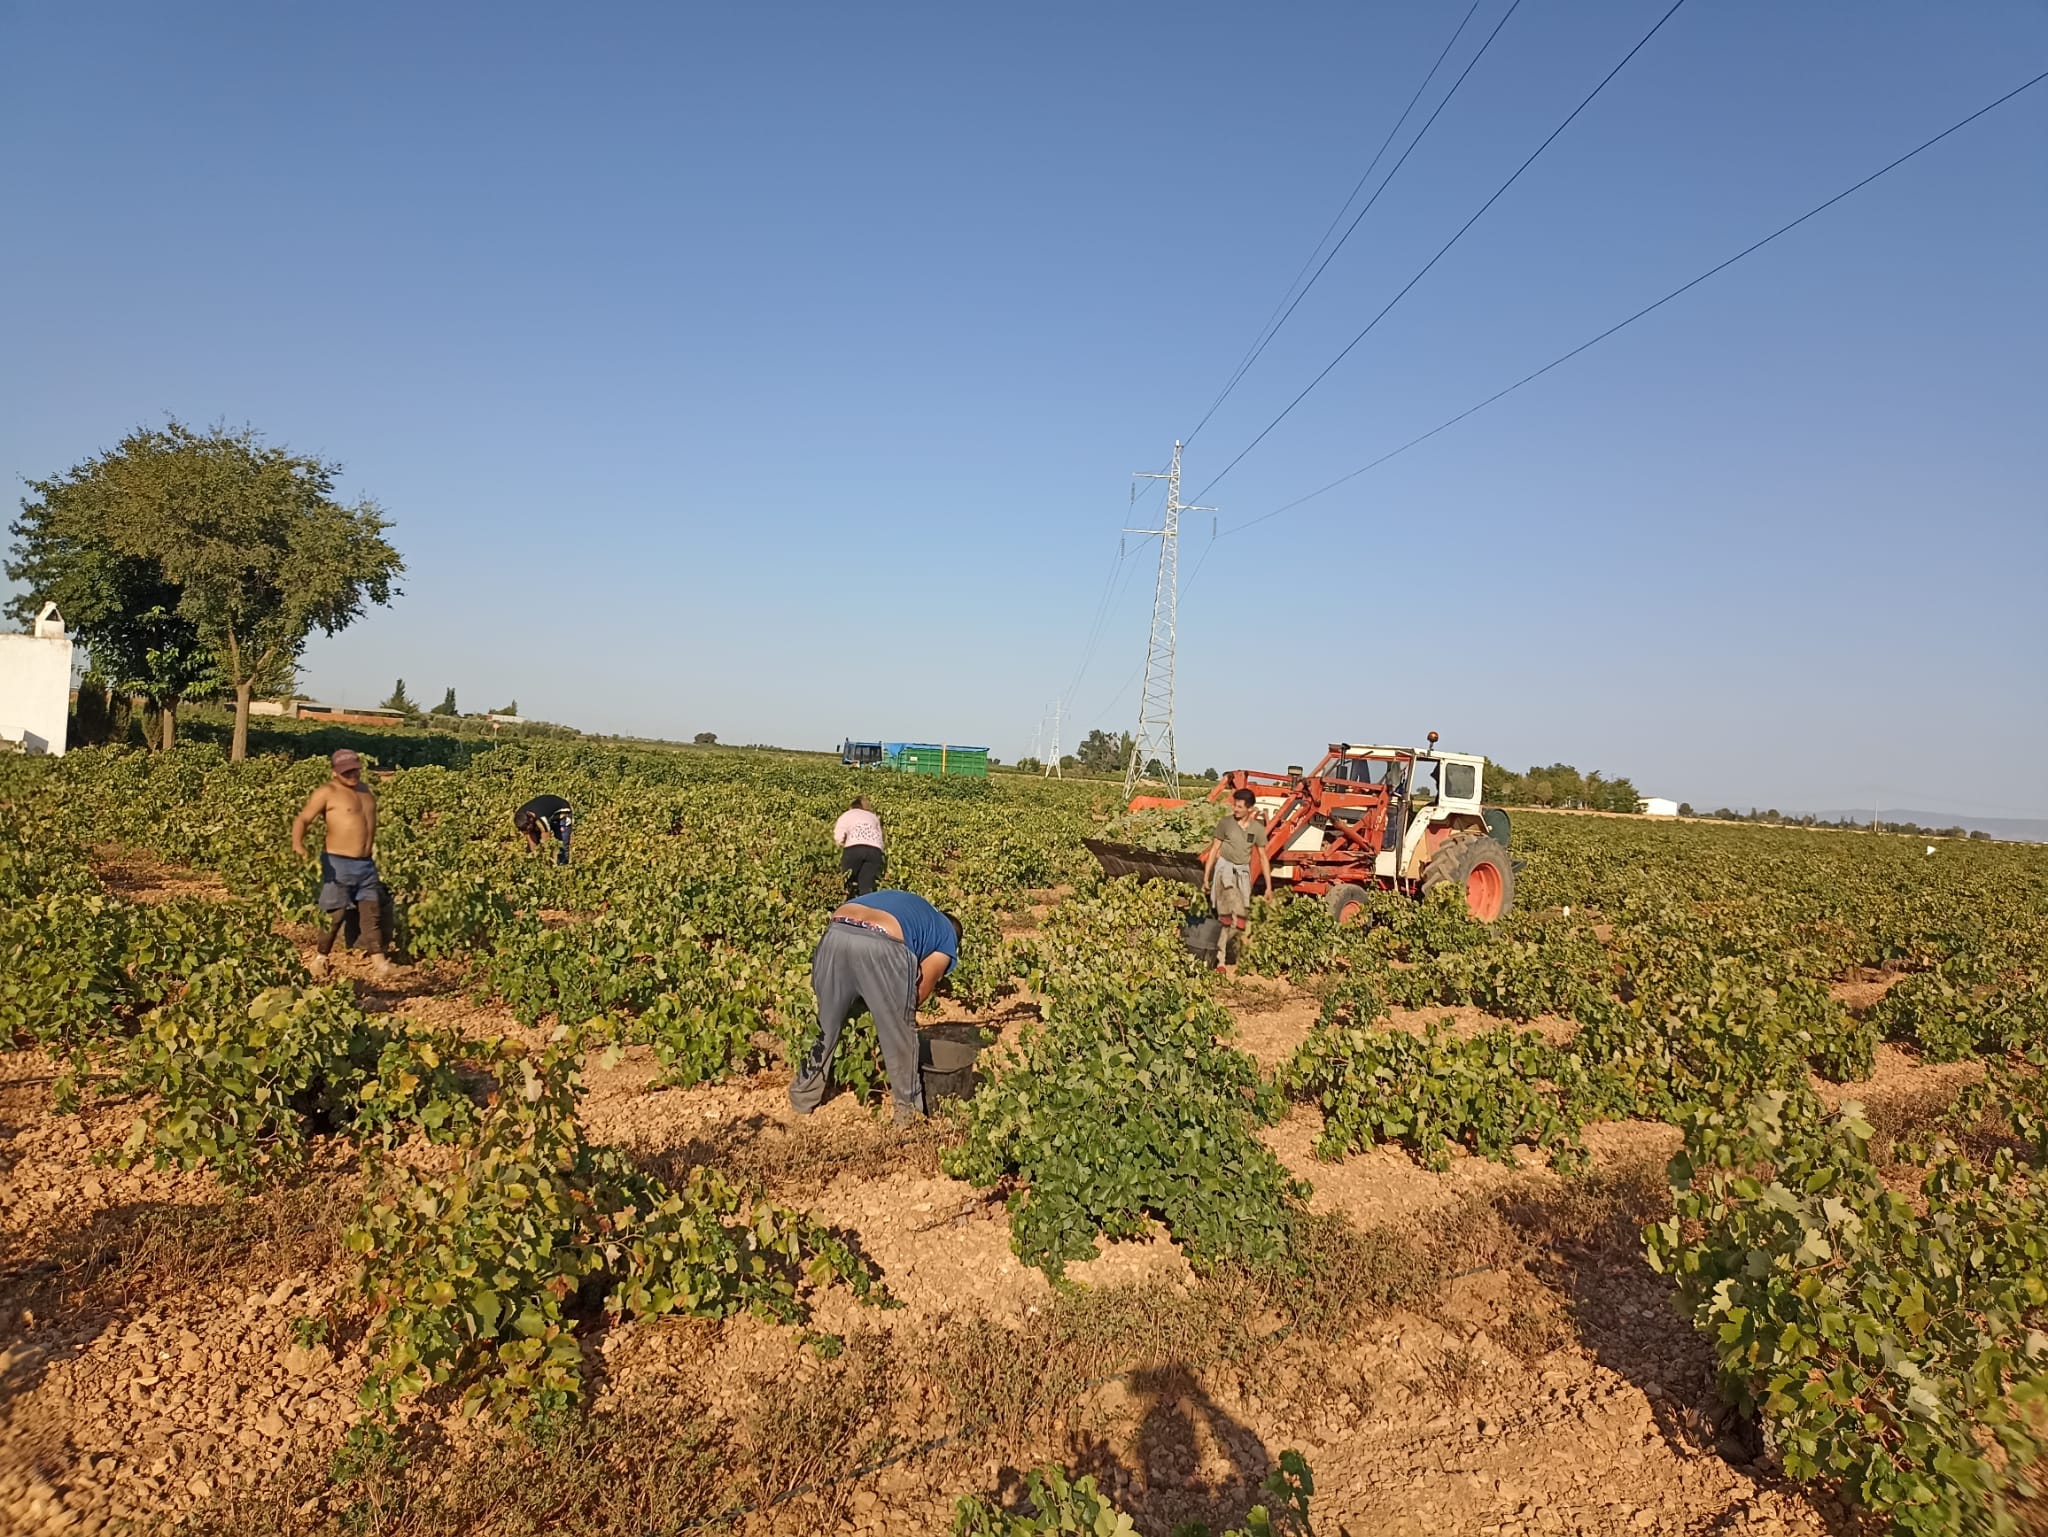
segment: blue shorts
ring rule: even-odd
[[[340,912],[361,902],[381,900],[383,891],[373,859],[344,857],[323,853],[321,859],[323,881],[318,900],[319,907],[326,912]]]

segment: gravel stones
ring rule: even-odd
[[[1001,1448],[1001,1467],[1054,1456],[1099,1476],[1150,1531],[1195,1518],[1219,1527],[1237,1521],[1281,1449],[1303,1447],[1315,1468],[1317,1532],[1423,1537],[1722,1532],[1735,1537],[1817,1537],[1826,1527],[1807,1497],[1717,1453],[1715,1433],[1696,1438],[1695,1346],[1652,1280],[1604,1318],[1579,1315],[1565,1345],[1528,1362],[1502,1346],[1513,1289],[1467,1286],[1451,1319],[1398,1312],[1350,1346],[1263,1357],[1248,1381],[1230,1367],[1098,1384],[1038,1448]],[[15,1306],[0,1314],[0,1533],[160,1531],[194,1507],[278,1475],[293,1456],[325,1456],[355,1419],[366,1363],[358,1302],[344,1261],[327,1269],[189,1286],[173,1295],[117,1295],[90,1316]],[[803,1124],[788,1116],[783,1074],[687,1090],[659,1089],[649,1062],[630,1056],[615,1070],[592,1072],[583,1114],[592,1134],[651,1158],[745,1160],[765,1169],[800,1169],[804,1138],[840,1138],[862,1156],[808,1175],[796,1202],[857,1240],[906,1307],[885,1315],[827,1293],[813,1326],[822,1332],[917,1331],[975,1312],[1017,1329],[1054,1295],[1042,1274],[1016,1261],[1001,1205],[892,1151],[891,1134],[844,1095]],[[55,1067],[36,1052],[0,1054],[0,1272],[11,1285],[67,1235],[129,1208],[218,1203],[222,1193],[210,1173],[108,1169],[93,1158],[125,1136],[131,1110],[55,1116],[45,1086],[21,1086]],[[736,1426],[802,1354],[789,1330],[746,1316],[715,1325],[670,1320],[595,1334],[594,1408],[638,1394],[702,1397],[718,1423]],[[1344,1211],[1361,1225],[1417,1220],[1549,1175],[1534,1158],[1519,1169],[1462,1158],[1438,1176],[1385,1149],[1331,1166],[1313,1160],[1314,1112],[1301,1110],[1266,1135],[1289,1168],[1315,1182],[1318,1209]],[[744,1521],[745,1533],[942,1530],[955,1493],[995,1486],[999,1466],[963,1462],[957,1450],[919,1459]],[[1179,1251],[1158,1233],[1069,1270],[1078,1283],[1200,1285]],[[428,977],[398,1007],[479,1033],[534,1034],[463,998],[453,973]],[[1669,1156],[1670,1127],[1594,1126],[1585,1136],[1596,1165],[1609,1169]],[[1309,1014],[1268,1001],[1255,1036],[1269,1058],[1284,1055]],[[896,1383],[906,1414],[939,1434],[953,1408],[925,1381]],[[1453,1351],[1478,1362],[1457,1402],[1430,1381],[1427,1367]],[[442,1428],[456,1442],[483,1431],[449,1419]]]

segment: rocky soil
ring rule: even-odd
[[[786,1331],[758,1321],[624,1326],[592,1342],[594,1412],[659,1401],[707,1426],[760,1427],[837,1394],[855,1394],[844,1445],[817,1431],[773,1443],[812,1446],[820,1465],[759,1471],[760,1510],[735,1518],[744,1533],[942,1530],[955,1494],[1017,1490],[1021,1466],[1050,1455],[1097,1476],[1150,1534],[1187,1519],[1237,1520],[1283,1448],[1301,1449],[1315,1471],[1315,1529],[1322,1534],[1776,1533],[1854,1530],[1839,1513],[1777,1480],[1713,1394],[1706,1356],[1612,1214],[1654,1188],[1676,1133],[1661,1124],[1592,1127],[1593,1179],[1571,1189],[1531,1157],[1518,1167],[1460,1158],[1440,1176],[1387,1149],[1332,1165],[1314,1160],[1315,1114],[1301,1111],[1267,1135],[1283,1162],[1316,1185],[1312,1206],[1461,1257],[1444,1283],[1341,1344],[1282,1339],[1239,1361],[1154,1366],[1082,1385],[1063,1413],[1000,1446],[957,1434],[956,1402],[919,1368],[939,1342],[984,1325],[1021,1340],[1066,1301],[1011,1253],[1002,1206],[938,1171],[942,1129],[896,1132],[844,1096],[807,1121],[788,1113],[781,1074],[689,1090],[661,1089],[644,1054],[591,1073],[584,1114],[592,1138],[618,1143],[665,1172],[716,1159],[855,1235],[905,1307],[883,1313],[828,1295],[815,1326],[855,1342],[828,1371]],[[359,1189],[352,1158],[335,1148],[296,1189],[238,1201],[206,1174],[113,1169],[98,1158],[125,1136],[132,1105],[60,1117],[50,1104],[51,1063],[32,1052],[0,1053],[0,1533],[163,1531],[192,1516],[220,1531],[230,1499],[301,1478],[340,1445],[365,1368],[362,1322],[339,1237]],[[1089,1292],[1188,1299],[1204,1291],[1175,1248],[1157,1233],[1070,1271]],[[374,1005],[494,1033],[519,1027],[465,998],[452,971],[421,969],[379,989],[344,962]],[[1284,985],[1247,980],[1232,990],[1247,1046],[1265,1064],[1281,1060],[1314,1021],[1314,999]],[[1870,1097],[1906,1104],[1951,1078],[1886,1048]],[[106,878],[127,897],[205,889],[205,879],[109,856]],[[1012,1033],[1031,1012],[1011,1004],[990,1018]],[[485,1429],[447,1426],[450,1456]],[[1882,991],[1877,978],[1855,982],[1859,1006]]]

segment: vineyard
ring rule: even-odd
[[[1338,926],[1314,900],[1264,900],[1235,979],[1201,969],[1180,942],[1192,890],[1099,880],[1079,841],[1114,822],[1111,785],[862,778],[890,834],[889,877],[962,918],[961,963],[927,1013],[985,1039],[980,1087],[913,1129],[890,1128],[872,1023],[850,1027],[825,1109],[799,1120],[783,1095],[813,1025],[809,955],[841,884],[828,832],[854,774],[792,757],[509,741],[436,766],[416,740],[382,763],[378,852],[407,968],[374,984],[358,959],[312,981],[316,880],[286,832],[325,764],[275,753],[231,765],[211,746],[0,764],[0,1531],[263,1533],[1049,1532],[1954,1533],[2043,1530],[2034,1472],[2048,1434],[2048,849],[1518,812],[1516,908],[1494,926],[1468,920],[1454,891],[1374,898],[1365,922]],[[544,791],[576,806],[576,863],[529,857],[510,809]]]

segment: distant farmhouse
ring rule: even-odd
[[[73,643],[54,603],[44,603],[29,635],[0,635],[0,740],[26,753],[60,755],[66,750],[70,702]]]

